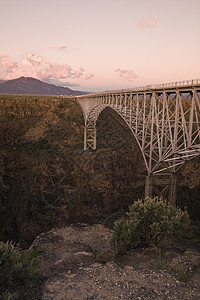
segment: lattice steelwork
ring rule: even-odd
[[[178,169],[188,160],[200,155],[200,79],[188,81],[142,87],[131,90],[127,90],[111,91],[102,93],[86,95],[77,97],[79,103],[82,109],[85,121],[85,138],[84,149],[96,149],[96,122],[100,114],[106,107],[110,107],[116,111],[125,121],[130,128],[137,141],[143,156],[147,170],[148,176],[157,175],[164,175],[175,174]]]

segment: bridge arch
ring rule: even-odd
[[[140,150],[143,157],[146,168],[147,168],[147,163],[146,158],[140,144],[138,139],[137,136],[133,130],[133,129],[125,116],[124,116],[116,109],[115,108],[108,105],[103,104],[99,104],[95,106],[88,115],[86,121],[86,126],[87,130],[90,129],[90,135],[93,129],[94,132],[95,130],[95,135],[93,135],[93,139],[95,138],[96,140],[96,124],[102,112],[107,108],[109,108],[119,115],[123,120],[127,126],[130,130],[134,137],[138,145]],[[93,141],[93,143],[89,145],[92,148],[90,149],[94,149],[92,146],[96,144],[96,141]],[[86,136],[85,138],[87,138]]]
[[[99,116],[106,107],[110,107],[118,113],[127,124],[135,138],[138,144],[144,159],[147,170],[146,194],[152,194],[153,185],[163,184],[167,186],[171,186],[171,198],[174,198],[176,182],[175,174],[183,166],[185,162],[199,155],[200,155],[200,79],[197,80],[137,88],[133,90],[121,90],[83,96],[77,98],[83,112],[85,122],[84,137],[84,149],[96,149],[96,123]],[[165,186],[161,194],[166,190]],[[161,180],[157,179],[161,176]]]

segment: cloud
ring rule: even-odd
[[[131,81],[137,78],[137,75],[131,70],[121,70],[119,67],[116,71],[115,69],[115,72],[118,72],[119,76],[120,77],[129,81]]]
[[[63,50],[67,49],[67,46],[63,45],[57,45],[55,46],[51,46],[47,47],[50,48],[59,50]]]
[[[81,72],[85,72],[85,69],[81,67],[80,66],[80,70]]]
[[[94,74],[90,73],[88,73],[85,75],[85,79],[88,80],[92,78],[93,76],[94,78]]]
[[[75,70],[70,66],[66,64],[59,64],[50,62],[46,60],[41,56],[37,54],[28,54],[18,61],[16,61],[11,57],[7,55],[0,55],[0,78],[3,79],[8,80],[20,77],[21,76],[30,77],[34,77],[41,80],[48,82],[52,82],[52,80],[56,80],[56,82],[65,84],[69,84],[68,79],[77,79],[82,78],[89,79],[93,77],[94,75],[90,73],[86,73],[86,72],[81,66],[79,70]]]
[[[149,27],[155,27],[160,21],[160,19],[158,18],[142,18],[138,20],[137,25],[144,28]]]
[[[62,80],[49,78],[48,81],[48,83],[53,84],[58,86],[67,87],[76,87],[80,86],[79,84],[70,82],[66,81],[68,82]]]

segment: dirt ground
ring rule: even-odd
[[[109,241],[111,234],[111,230],[99,224],[93,225],[81,224],[78,224],[59,229],[54,229],[46,233],[40,234],[31,245],[31,249],[35,249],[38,253],[38,257],[41,261],[40,265],[41,279],[31,287],[28,291],[24,292],[23,299],[30,300],[96,300],[105,299],[109,300],[120,299],[126,300],[131,299],[160,299],[176,299],[195,300],[200,299],[200,243],[196,242],[178,241],[172,241],[161,248],[157,249],[150,248],[140,249],[136,249],[119,258],[114,260]]]

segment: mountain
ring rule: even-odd
[[[3,82],[0,79],[0,94],[18,94],[39,95],[59,95],[76,96],[84,94],[87,94],[84,92],[71,90],[70,88],[58,86],[51,84],[46,83],[35,78],[29,77],[21,77],[19,78]]]

